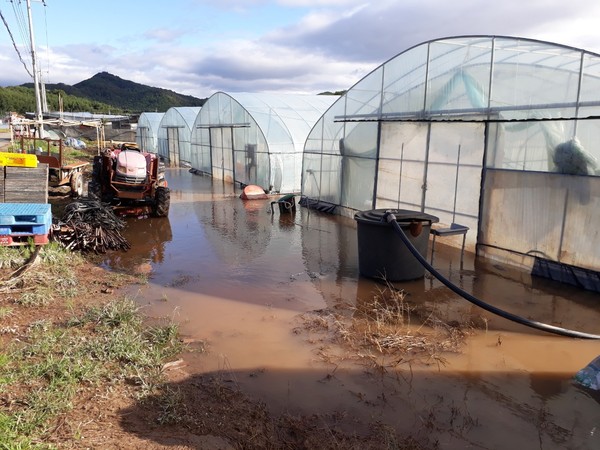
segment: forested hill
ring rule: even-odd
[[[165,112],[171,107],[192,106],[202,106],[206,100],[186,95],[179,94],[169,90],[149,86],[122,79],[107,72],[101,72],[88,79],[74,85],[69,88],[64,85],[57,85],[57,89],[61,89],[69,94],[116,106],[120,108],[134,112],[152,111]]]
[[[53,84],[46,84],[46,90],[50,110],[58,110],[58,92],[63,93],[63,107],[65,111],[86,111],[98,113],[120,112],[131,113],[140,113],[146,111],[166,112],[170,107],[193,106],[202,106],[206,100],[186,95],[179,94],[169,90],[149,86],[126,80],[106,72],[101,72],[88,79],[71,86],[63,83]],[[35,110],[33,82],[16,87],[0,88],[0,111],[15,111],[21,113]]]

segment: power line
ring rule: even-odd
[[[9,26],[4,16],[0,10],[0,16],[7,30],[18,56],[25,69],[29,75],[29,76],[33,78],[33,75],[27,66],[24,60],[23,59],[18,47],[15,41]]]
[[[28,35],[28,26],[26,17],[25,13],[22,8],[19,8],[14,0],[10,0],[13,10],[20,35],[21,39],[21,42],[24,42],[27,49],[30,54],[32,51],[31,44]],[[23,3],[19,0],[19,6]]]

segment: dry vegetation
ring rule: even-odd
[[[402,364],[445,364],[444,354],[448,352],[458,352],[472,329],[470,324],[447,323],[439,318],[434,311],[426,311],[406,302],[404,293],[389,286],[381,289],[370,298],[363,302],[357,307],[347,306],[340,312],[329,310],[318,310],[303,315],[303,325],[295,331],[299,333],[305,332],[316,333],[321,341],[328,340],[345,346],[352,351],[345,353],[356,359],[381,368],[396,367]],[[321,356],[324,360],[335,362],[336,355],[321,351]]]

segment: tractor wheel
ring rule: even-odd
[[[101,156],[95,156],[93,162],[92,167],[92,171],[91,180],[96,182],[97,184],[101,186],[103,177],[104,177],[103,170],[103,157]]]
[[[165,187],[157,187],[155,194],[154,211],[154,215],[158,217],[164,217],[168,216],[170,205],[170,190]]]
[[[101,186],[100,184],[97,180],[93,179],[88,183],[88,198],[99,201],[103,200],[102,199],[102,195]]]
[[[71,176],[70,178],[71,194],[73,197],[79,197],[83,195],[83,178],[81,172],[74,172]]]
[[[95,156],[93,161],[92,172],[92,179],[98,181],[100,180],[100,178],[102,170],[102,156]]]

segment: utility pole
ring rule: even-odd
[[[31,8],[31,0],[26,0],[27,6],[29,25],[29,30],[31,47],[32,65],[36,103],[36,108],[35,115],[36,117],[38,137],[43,139],[43,115],[41,98],[39,74],[36,63],[35,46]]]

